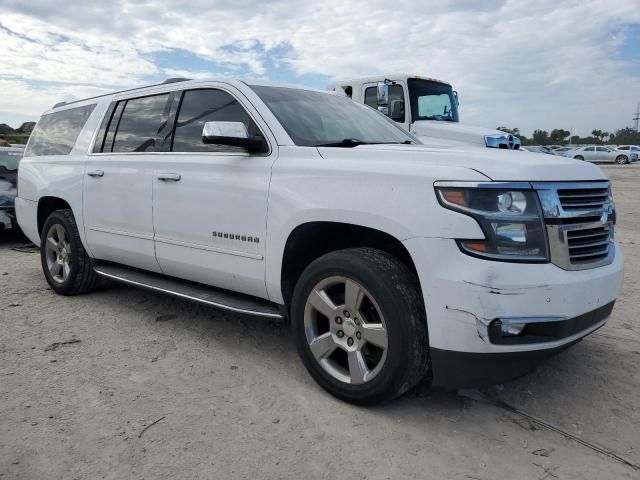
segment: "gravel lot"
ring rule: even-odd
[[[455,392],[421,388],[387,406],[360,409],[333,399],[313,382],[298,360],[290,334],[283,324],[235,316],[132,288],[115,286],[84,296],[64,298],[48,290],[39,266],[39,256],[28,248],[18,251],[25,241],[15,236],[0,237],[0,479],[186,479],[235,478],[474,479],[640,479],[640,324],[638,319],[640,274],[640,165],[603,167],[612,178],[619,215],[618,237],[625,250],[625,289],[607,326],[520,380],[482,392]]]

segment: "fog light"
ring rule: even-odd
[[[500,331],[502,336],[516,336],[521,334],[526,326],[526,323],[504,323],[500,322]]]
[[[499,338],[508,337],[513,337],[521,335],[524,331],[527,325],[526,323],[512,323],[504,322],[499,319],[492,321],[489,328],[491,342],[492,341],[498,341]]]

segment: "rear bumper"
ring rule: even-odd
[[[40,245],[40,240],[38,232],[37,217],[37,202],[32,201],[19,197],[17,197],[15,201],[15,205],[17,221],[24,234],[28,237],[31,242],[38,246]]]

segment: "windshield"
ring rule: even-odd
[[[9,171],[14,171],[18,169],[19,162],[23,155],[22,152],[14,151],[4,151],[0,150],[0,170]]]
[[[355,146],[360,144],[419,143],[417,139],[396,126],[394,122],[376,111],[356,103],[349,98],[325,93],[292,88],[260,86],[250,86],[276,117],[296,145],[303,146]]]
[[[408,85],[411,102],[411,108],[413,121],[420,120],[433,120],[459,122],[457,103],[452,87],[448,84],[426,80],[418,79],[408,79]]]

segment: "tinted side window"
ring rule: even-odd
[[[31,136],[28,147],[25,152],[25,156],[62,155],[68,155],[73,148],[78,136],[96,105],[93,104],[52,113],[42,116]]]
[[[609,150],[607,148],[603,147],[596,147],[596,151],[603,152],[608,152]]]
[[[389,85],[389,117],[397,122],[405,122],[405,117],[404,98],[403,87],[400,85]],[[365,104],[377,110],[377,87],[369,87],[365,89]]]
[[[115,136],[115,133],[118,127],[119,123],[126,101],[119,101],[113,111],[113,115],[109,118],[107,126],[106,134],[104,138],[104,142],[99,151],[106,152],[113,152],[113,144]]]
[[[250,136],[260,134],[259,130],[249,115],[236,99],[228,93],[217,89],[199,89],[184,92],[175,127],[172,151],[179,152],[213,151],[222,152],[246,152],[243,148],[223,145],[207,144],[202,143],[202,133],[205,122],[216,121],[225,121],[242,122],[246,126]]]
[[[617,148],[619,149],[617,150],[630,150],[630,147],[628,146],[622,146]]]
[[[594,152],[595,151],[595,147],[587,147],[583,149],[585,150],[584,151],[590,152]]]
[[[156,137],[166,122],[165,108],[170,94],[157,95],[132,99],[127,100],[115,131],[115,137],[113,141],[112,152],[155,152]],[[111,128],[110,127],[105,142],[105,151],[109,151],[106,145]]]

